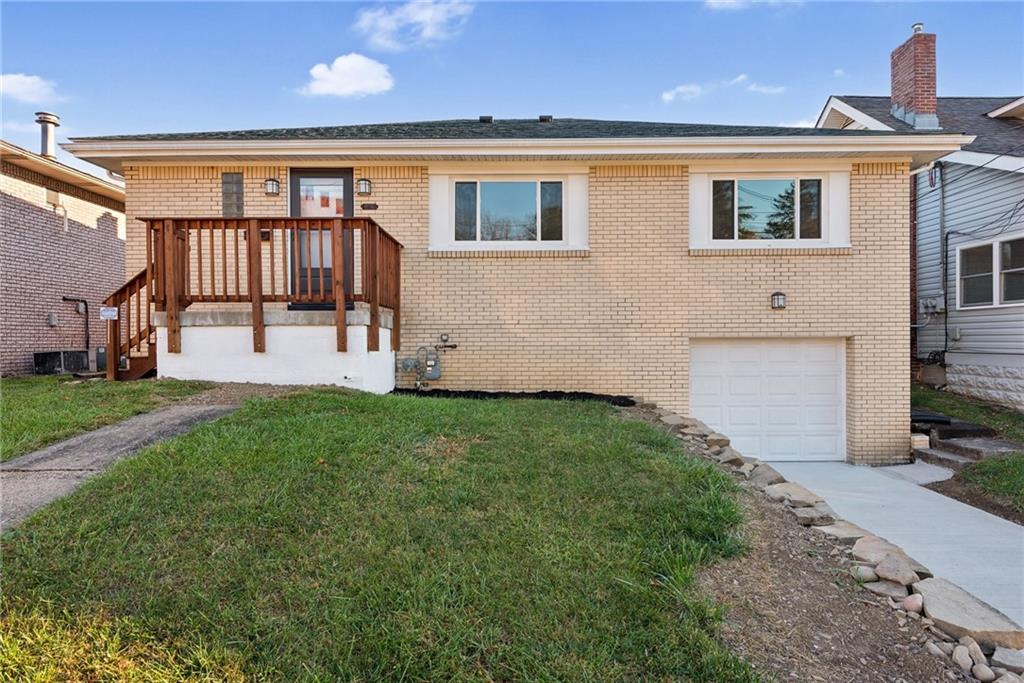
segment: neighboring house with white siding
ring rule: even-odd
[[[924,33],[919,24],[910,38],[892,53],[892,93],[888,96],[831,96],[817,122],[819,128],[866,129],[888,131],[939,129],[976,136],[973,142],[914,173],[910,194],[913,266],[911,287],[913,324],[912,351],[915,361],[945,368],[945,381],[952,390],[1024,410],[1024,97],[936,97],[935,35]]]

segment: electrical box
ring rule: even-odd
[[[921,297],[918,298],[918,314],[925,315],[945,312],[945,304],[944,297],[940,295],[935,296]]]

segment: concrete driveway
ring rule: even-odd
[[[1019,624],[1024,624],[1024,527],[919,486],[888,468],[872,468],[832,462],[779,462],[771,465],[789,480],[798,482],[823,497],[839,516],[901,547],[935,574],[956,584],[1005,614]]]

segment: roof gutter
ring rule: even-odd
[[[949,153],[974,140],[973,136],[957,134],[898,134],[854,136],[806,136],[711,137],[508,139],[316,140],[111,140],[75,138],[61,146],[66,150],[90,161],[127,159],[152,160],[175,157],[216,158],[242,155],[249,157],[344,155],[351,157],[396,157],[507,156],[565,156],[584,157],[594,155],[628,156],[633,155],[696,156],[772,155],[866,153],[891,154]]]

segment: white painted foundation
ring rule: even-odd
[[[391,331],[380,327],[380,352],[367,352],[367,325],[348,325],[348,352],[337,352],[335,327],[323,325],[266,325],[266,351],[258,354],[252,350],[252,327],[247,325],[183,325],[181,329],[181,353],[167,353],[167,327],[157,326],[157,369],[159,377],[211,381],[306,385],[336,385],[379,394],[389,393],[395,386],[395,354],[391,348]]]

